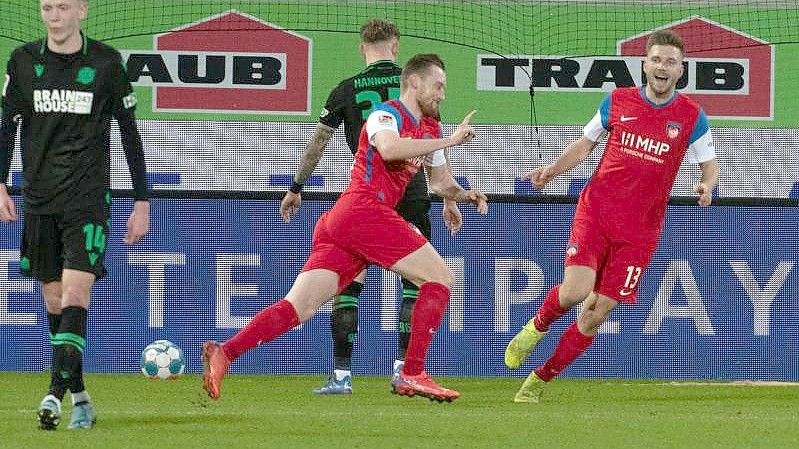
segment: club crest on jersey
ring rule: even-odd
[[[87,85],[91,84],[94,80],[96,75],[96,71],[93,67],[85,66],[80,68],[78,72],[76,77],[76,81],[81,84]]]
[[[566,256],[569,257],[574,257],[578,252],[578,244],[574,243],[570,243],[567,247],[566,252]]]
[[[676,122],[668,122],[666,129],[668,137],[671,139],[675,139],[678,137],[681,130],[681,124]]]

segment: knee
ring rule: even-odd
[[[443,266],[436,275],[426,281],[429,282],[435,282],[443,285],[451,290],[453,288],[455,281],[454,275],[450,269],[445,265]]]
[[[592,292],[593,286],[589,285],[576,284],[572,283],[563,283],[558,290],[558,296],[562,305],[571,307],[585,300]]]
[[[607,321],[612,310],[612,308],[601,307],[597,307],[587,307],[582,310],[577,320],[578,327],[583,334],[592,335],[596,333],[601,325]]]
[[[64,287],[62,291],[60,303],[61,307],[74,307],[72,306],[88,308],[89,298],[90,292],[78,287],[72,286],[68,287]]]

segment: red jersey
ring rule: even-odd
[[[354,195],[365,197],[371,200],[375,199],[391,208],[395,207],[403,195],[408,184],[420,168],[422,163],[431,166],[444,165],[443,149],[432,154],[405,160],[385,161],[371,142],[372,137],[379,131],[392,130],[399,133],[400,137],[417,139],[434,138],[441,138],[441,126],[439,121],[431,117],[424,117],[420,120],[416,119],[399,100],[391,100],[376,106],[368,118],[360,133],[358,149],[355,155],[350,182],[342,197]]]
[[[598,141],[606,130],[609,134],[605,152],[593,176],[580,195],[575,218],[587,218],[597,220],[609,237],[645,244],[656,244],[661,231],[666,208],[676,175],[686,153],[690,162],[704,162],[715,157],[706,117],[700,106],[685,95],[676,93],[672,100],[662,105],[655,105],[646,98],[643,87],[617,88],[603,101],[594,119],[585,127],[584,135],[592,141]]]

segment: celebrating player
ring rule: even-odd
[[[479,212],[485,214],[488,208],[485,195],[475,190],[465,191],[455,181],[446,164],[444,149],[470,141],[475,135],[469,123],[472,113],[467,116],[451,136],[442,139],[438,104],[444,100],[446,81],[443,63],[437,55],[421,54],[410,59],[402,71],[400,97],[377,106],[361,131],[350,183],[332,209],[320,217],[314,229],[311,254],[286,297],[258,313],[242,330],[223,344],[209,341],[203,345],[204,388],[213,399],[219,398],[221,383],[231,362],[259,344],[271,341],[313,316],[317,309],[332,296],[342,291],[370,263],[376,263],[399,274],[420,287],[411,320],[411,334],[404,366],[392,383],[394,393],[411,396],[418,395],[441,401],[457,399],[459,393],[436,384],[423,370],[427,350],[442,319],[453,283],[453,275],[441,257],[425,238],[396,213],[395,207],[407,186],[422,164],[427,165],[432,190],[443,197],[476,205]]]
[[[314,135],[307,144],[292,186],[286,193],[281,204],[281,214],[287,223],[301,206],[301,189],[319,162],[326,146],[343,121],[347,144],[354,155],[358,149],[358,138],[365,120],[378,104],[399,96],[401,67],[395,63],[398,51],[400,33],[395,25],[381,19],[373,19],[362,25],[360,33],[361,38],[360,51],[367,65],[361,72],[343,81],[331,92],[323,109]],[[334,370],[326,384],[313,390],[316,394],[351,394],[351,364],[354,340],[357,335],[358,319],[358,300],[366,275],[365,270],[335,298],[330,319],[333,340]],[[400,216],[415,226],[429,240],[431,236],[431,228],[428,213],[430,206],[427,183],[423,171],[419,170],[411,180],[396,208]],[[418,287],[409,280],[402,278],[403,297],[399,320],[398,354],[393,366],[394,376],[401,370],[410,336],[410,319],[413,307],[418,295]],[[455,202],[444,200],[444,218],[447,226],[454,234],[460,227],[463,220]]]
[[[683,158],[701,167],[701,178],[694,188],[700,206],[710,206],[712,191],[718,180],[718,170],[712,138],[704,111],[688,97],[675,91],[675,87],[683,72],[684,45],[679,35],[669,29],[652,33],[647,43],[647,54],[644,65],[647,83],[644,87],[616,88],[601,104],[597,113],[584,129],[583,137],[571,144],[552,165],[536,169],[526,176],[540,190],[556,176],[569,170],[585,159],[601,138],[608,134],[608,142],[602,159],[594,175],[580,195],[565,256],[564,281],[550,290],[537,313],[508,344],[505,353],[505,364],[512,369],[518,368],[549,329],[551,323],[583,301],[583,308],[576,321],[569,326],[549,359],[529,375],[515,396],[515,402],[537,402],[546,383],[555,377],[589,347],[601,325],[620,302],[635,303],[641,278],[655,250],[662,228],[666,208],[673,183]]]
[[[126,244],[134,244],[148,232],[149,222],[145,164],[141,141],[134,118],[135,99],[119,53],[109,46],[87,38],[80,30],[81,22],[88,15],[88,2],[84,0],[40,0],[40,13],[48,33],[46,38],[23,45],[11,53],[3,94],[0,152],[0,223],[17,220],[16,207],[6,187],[17,127],[21,121],[21,143],[24,178],[22,187],[25,209],[20,265],[23,274],[40,281],[47,311],[52,352],[52,373],[49,392],[41,401],[37,414],[40,429],[53,430],[60,424],[61,402],[67,390],[71,391],[73,407],[69,429],[92,428],[96,414],[82,377],[83,353],[86,343],[87,311],[93,283],[105,275],[104,260],[110,218],[110,122],[113,115],[118,121],[135,193],[134,208],[127,223]]]

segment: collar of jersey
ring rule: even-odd
[[[365,71],[375,66],[383,64],[397,65],[394,61],[388,60],[378,60],[366,66],[363,71]]]
[[[406,114],[412,119],[414,127],[418,127],[419,125],[419,121],[409,110],[404,104],[403,102],[398,99],[394,100],[399,104]]]
[[[671,99],[669,99],[666,103],[660,104],[656,104],[647,98],[645,91],[646,85],[642,85],[639,89],[639,93],[642,99],[651,106],[656,109],[662,108],[667,106],[674,102],[678,95],[678,91],[677,93],[676,89]]]
[[[81,53],[81,52],[85,55],[87,55],[88,49],[87,40],[87,36],[81,30],[81,36],[83,41],[82,45],[82,49],[77,53]],[[40,49],[40,54],[43,55],[47,49],[46,44],[47,40],[47,36],[46,36],[42,39],[42,43]]]

